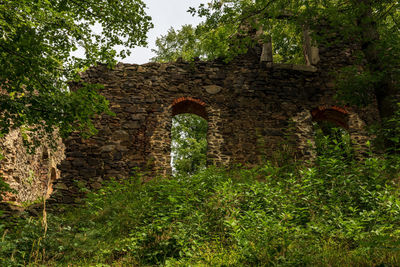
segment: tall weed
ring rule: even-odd
[[[65,214],[49,214],[47,235],[43,240],[40,219],[23,219],[17,226],[0,229],[3,233],[0,245],[0,259],[5,266],[17,266],[33,264],[56,265],[93,265],[98,264],[147,266],[151,265],[182,266],[350,266],[395,266],[400,264],[400,197],[398,183],[399,161],[394,158],[388,159],[371,156],[362,160],[355,160],[351,153],[343,153],[342,144],[322,140],[320,145],[324,146],[329,153],[320,153],[313,164],[292,164],[280,167],[271,162],[250,170],[239,166],[228,169],[211,167],[191,176],[180,176],[163,179],[156,178],[144,185],[139,175],[121,181],[110,180],[98,191],[89,193],[85,205],[69,209]]]

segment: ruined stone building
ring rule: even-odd
[[[17,191],[17,194],[6,193],[3,200],[14,202],[25,202],[28,204],[39,200],[44,197],[49,197],[52,192],[52,183],[60,177],[60,171],[57,167],[65,157],[64,152],[64,145],[60,137],[55,139],[57,150],[51,149],[51,144],[44,142],[37,148],[35,149],[35,153],[29,153],[27,148],[23,143],[23,135],[20,130],[14,129],[7,135],[1,138],[0,149],[2,156],[0,163],[0,176],[9,184],[11,188]]]
[[[75,202],[80,197],[79,188],[98,189],[103,180],[112,177],[122,178],[130,176],[135,169],[148,171],[153,175],[166,175],[170,173],[171,123],[173,116],[182,113],[193,113],[206,119],[208,123],[208,144],[207,159],[209,164],[220,165],[228,165],[238,163],[253,165],[279,152],[289,136],[297,158],[312,158],[313,121],[330,121],[344,128],[349,132],[353,144],[362,146],[368,138],[365,126],[378,120],[378,113],[374,105],[361,109],[342,105],[334,99],[335,87],[332,73],[339,68],[351,64],[351,49],[337,46],[315,48],[306,43],[306,65],[281,64],[273,63],[269,44],[264,44],[263,49],[257,48],[229,63],[222,61],[203,61],[164,63],[151,63],[140,65],[119,63],[113,70],[101,65],[89,69],[82,76],[85,81],[105,85],[100,93],[108,99],[115,116],[102,115],[95,120],[99,133],[88,139],[83,139],[76,133],[65,141],[65,157],[54,172],[58,173],[53,187],[55,192],[51,200],[66,203]],[[17,175],[11,171],[9,177]],[[53,172],[52,166],[47,171]]]

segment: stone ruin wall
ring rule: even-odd
[[[60,171],[57,167],[65,157],[64,152],[64,145],[60,137],[54,140],[55,144],[43,141],[40,146],[36,148],[34,153],[28,153],[27,148],[23,143],[23,139],[20,129],[10,130],[10,133],[0,139],[0,150],[3,157],[0,162],[0,176],[9,184],[12,189],[16,190],[16,193],[6,193],[4,196],[4,201],[18,203],[31,203],[44,198],[48,198],[52,192],[52,182],[60,177]],[[52,149],[52,145],[56,147],[56,149]]]
[[[365,127],[379,120],[376,104],[362,109],[343,106],[336,101],[332,72],[351,63],[352,48],[344,48],[338,45],[327,48],[308,47],[307,65],[274,64],[270,52],[257,48],[229,63],[221,61],[201,62],[149,63],[144,65],[120,64],[111,70],[102,65],[90,69],[81,76],[86,82],[104,84],[101,92],[109,101],[115,116],[101,115],[94,121],[100,133],[88,139],[82,139],[77,133],[57,144],[58,151],[51,150],[46,143],[39,147],[34,155],[27,154],[23,146],[21,133],[16,130],[3,138],[0,147],[5,157],[0,163],[0,173],[11,186],[18,191],[17,195],[6,195],[6,201],[31,202],[44,196],[48,197],[54,188],[50,203],[77,203],[82,196],[80,188],[99,189],[103,181],[111,177],[123,178],[130,176],[134,170],[146,171],[150,176],[170,174],[171,128],[173,115],[187,112],[199,115],[208,121],[208,144],[207,159],[209,164],[217,165],[244,164],[249,166],[261,163],[265,160],[280,160],[277,156],[289,146],[293,148],[292,155],[299,158],[310,159],[314,158],[313,143],[313,121],[329,120],[347,129],[355,146],[363,147],[369,138]],[[262,46],[271,49],[271,43]]]
[[[100,133],[86,140],[74,135],[65,141],[66,149],[66,158],[59,166],[62,178],[56,181],[54,187],[56,191],[51,200],[52,202],[71,203],[79,201],[81,194],[79,188],[98,189],[104,179],[111,177],[123,178],[130,176],[135,169],[162,175],[170,174],[171,123],[173,115],[187,111],[203,116],[208,120],[208,146],[207,159],[209,164],[224,165],[239,163],[250,165],[261,163],[264,159],[273,159],[274,155],[281,152],[289,134],[295,153],[300,158],[313,158],[313,151],[309,144],[309,140],[313,141],[313,120],[324,119],[343,124],[348,130],[355,145],[363,146],[368,137],[364,127],[378,120],[378,113],[375,105],[362,109],[341,106],[334,98],[334,84],[330,73],[337,68],[351,64],[348,54],[352,52],[335,46],[328,49],[320,49],[319,62],[316,66],[303,66],[260,62],[261,51],[256,50],[227,64],[221,61],[201,62],[150,63],[142,65],[128,64],[119,64],[112,70],[100,65],[85,72],[82,77],[87,82],[104,84],[104,88],[100,91],[110,102],[110,106],[116,116],[102,115],[95,120]]]

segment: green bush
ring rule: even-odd
[[[19,224],[7,230],[2,236],[0,247],[0,260],[7,266],[14,266],[42,264],[51,265],[93,265],[97,264],[119,266],[131,265],[142,266],[156,265],[175,266],[299,266],[398,266],[400,262],[400,194],[398,186],[399,160],[394,157],[388,159],[371,156],[362,160],[355,160],[351,154],[336,147],[341,145],[322,138],[319,143],[329,151],[319,154],[315,162],[304,164],[300,162],[281,167],[267,163],[257,168],[249,169],[240,166],[224,169],[211,167],[195,174],[161,179],[156,178],[143,185],[140,175],[122,181],[110,180],[99,190],[88,195],[85,205],[70,209],[64,214],[48,214],[48,230],[45,238],[40,219],[21,220]]]

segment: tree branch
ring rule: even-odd
[[[386,17],[386,16],[393,8],[393,7],[397,5],[399,3],[395,3],[390,7],[389,8],[386,12],[385,12],[379,16],[379,19],[381,19],[385,17]]]

